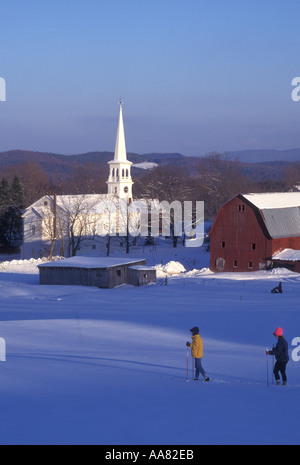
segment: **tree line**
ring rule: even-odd
[[[221,205],[239,193],[258,192],[286,192],[300,184],[300,163],[295,163],[281,170],[280,180],[268,179],[258,181],[243,172],[241,164],[229,156],[212,153],[205,157],[195,161],[192,166],[158,166],[149,170],[139,170],[134,177],[134,197],[139,198],[164,200],[170,203],[175,200],[184,201],[205,201],[205,219],[213,221]],[[38,163],[28,162],[23,164],[0,169],[0,251],[15,251],[22,242],[22,211],[40,198],[47,194],[53,195],[76,194],[102,194],[107,193],[107,187],[108,169],[106,164],[101,163],[97,164],[93,163],[75,166],[70,176],[59,176],[55,179],[49,177],[46,171]]]

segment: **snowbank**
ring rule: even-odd
[[[17,260],[5,261],[0,264],[0,272],[9,272],[11,273],[16,272],[24,274],[30,273],[38,273],[38,269],[37,266],[44,263],[51,261],[55,261],[63,259],[63,257],[56,256],[51,260],[44,258],[39,259]]]
[[[182,273],[186,272],[186,270],[184,266],[179,262],[175,261],[171,261],[164,265],[156,265],[154,268],[156,269],[158,278],[162,278],[162,277],[178,275]]]
[[[194,269],[185,273],[185,277],[197,277],[205,275],[214,275],[214,273],[208,268],[203,268],[199,270],[198,269]]]

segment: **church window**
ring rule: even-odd
[[[126,170],[126,175],[127,179],[129,177],[129,173],[127,168]]]
[[[126,185],[124,188],[124,192],[127,193],[128,193],[128,188]]]
[[[125,176],[125,170],[123,168],[122,173],[122,178],[126,177]]]

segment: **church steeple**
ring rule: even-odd
[[[119,118],[115,148],[114,159],[108,163],[110,168],[109,178],[107,182],[108,186],[108,194],[111,194],[123,199],[132,200],[132,186],[133,184],[131,176],[131,162],[127,160],[124,125],[123,120],[123,103],[121,99],[119,101],[120,108],[119,113]]]
[[[123,110],[122,112],[123,103],[121,99],[119,101],[120,108],[119,117],[119,119],[116,142],[115,148],[114,161],[119,162],[126,162],[127,160],[125,137],[123,118]]]

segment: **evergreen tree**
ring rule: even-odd
[[[6,178],[2,178],[0,185],[0,216],[2,216],[5,212],[8,206],[9,206],[10,190],[8,181]]]
[[[24,195],[22,185],[20,180],[16,175],[13,180],[13,182],[10,189],[11,197],[11,205],[16,207],[21,210],[25,209],[24,208]]]
[[[11,251],[15,248],[20,246],[23,238],[22,215],[22,210],[24,207],[23,192],[20,180],[16,175],[10,187],[6,178],[3,178],[0,185],[0,245],[4,251]]]

